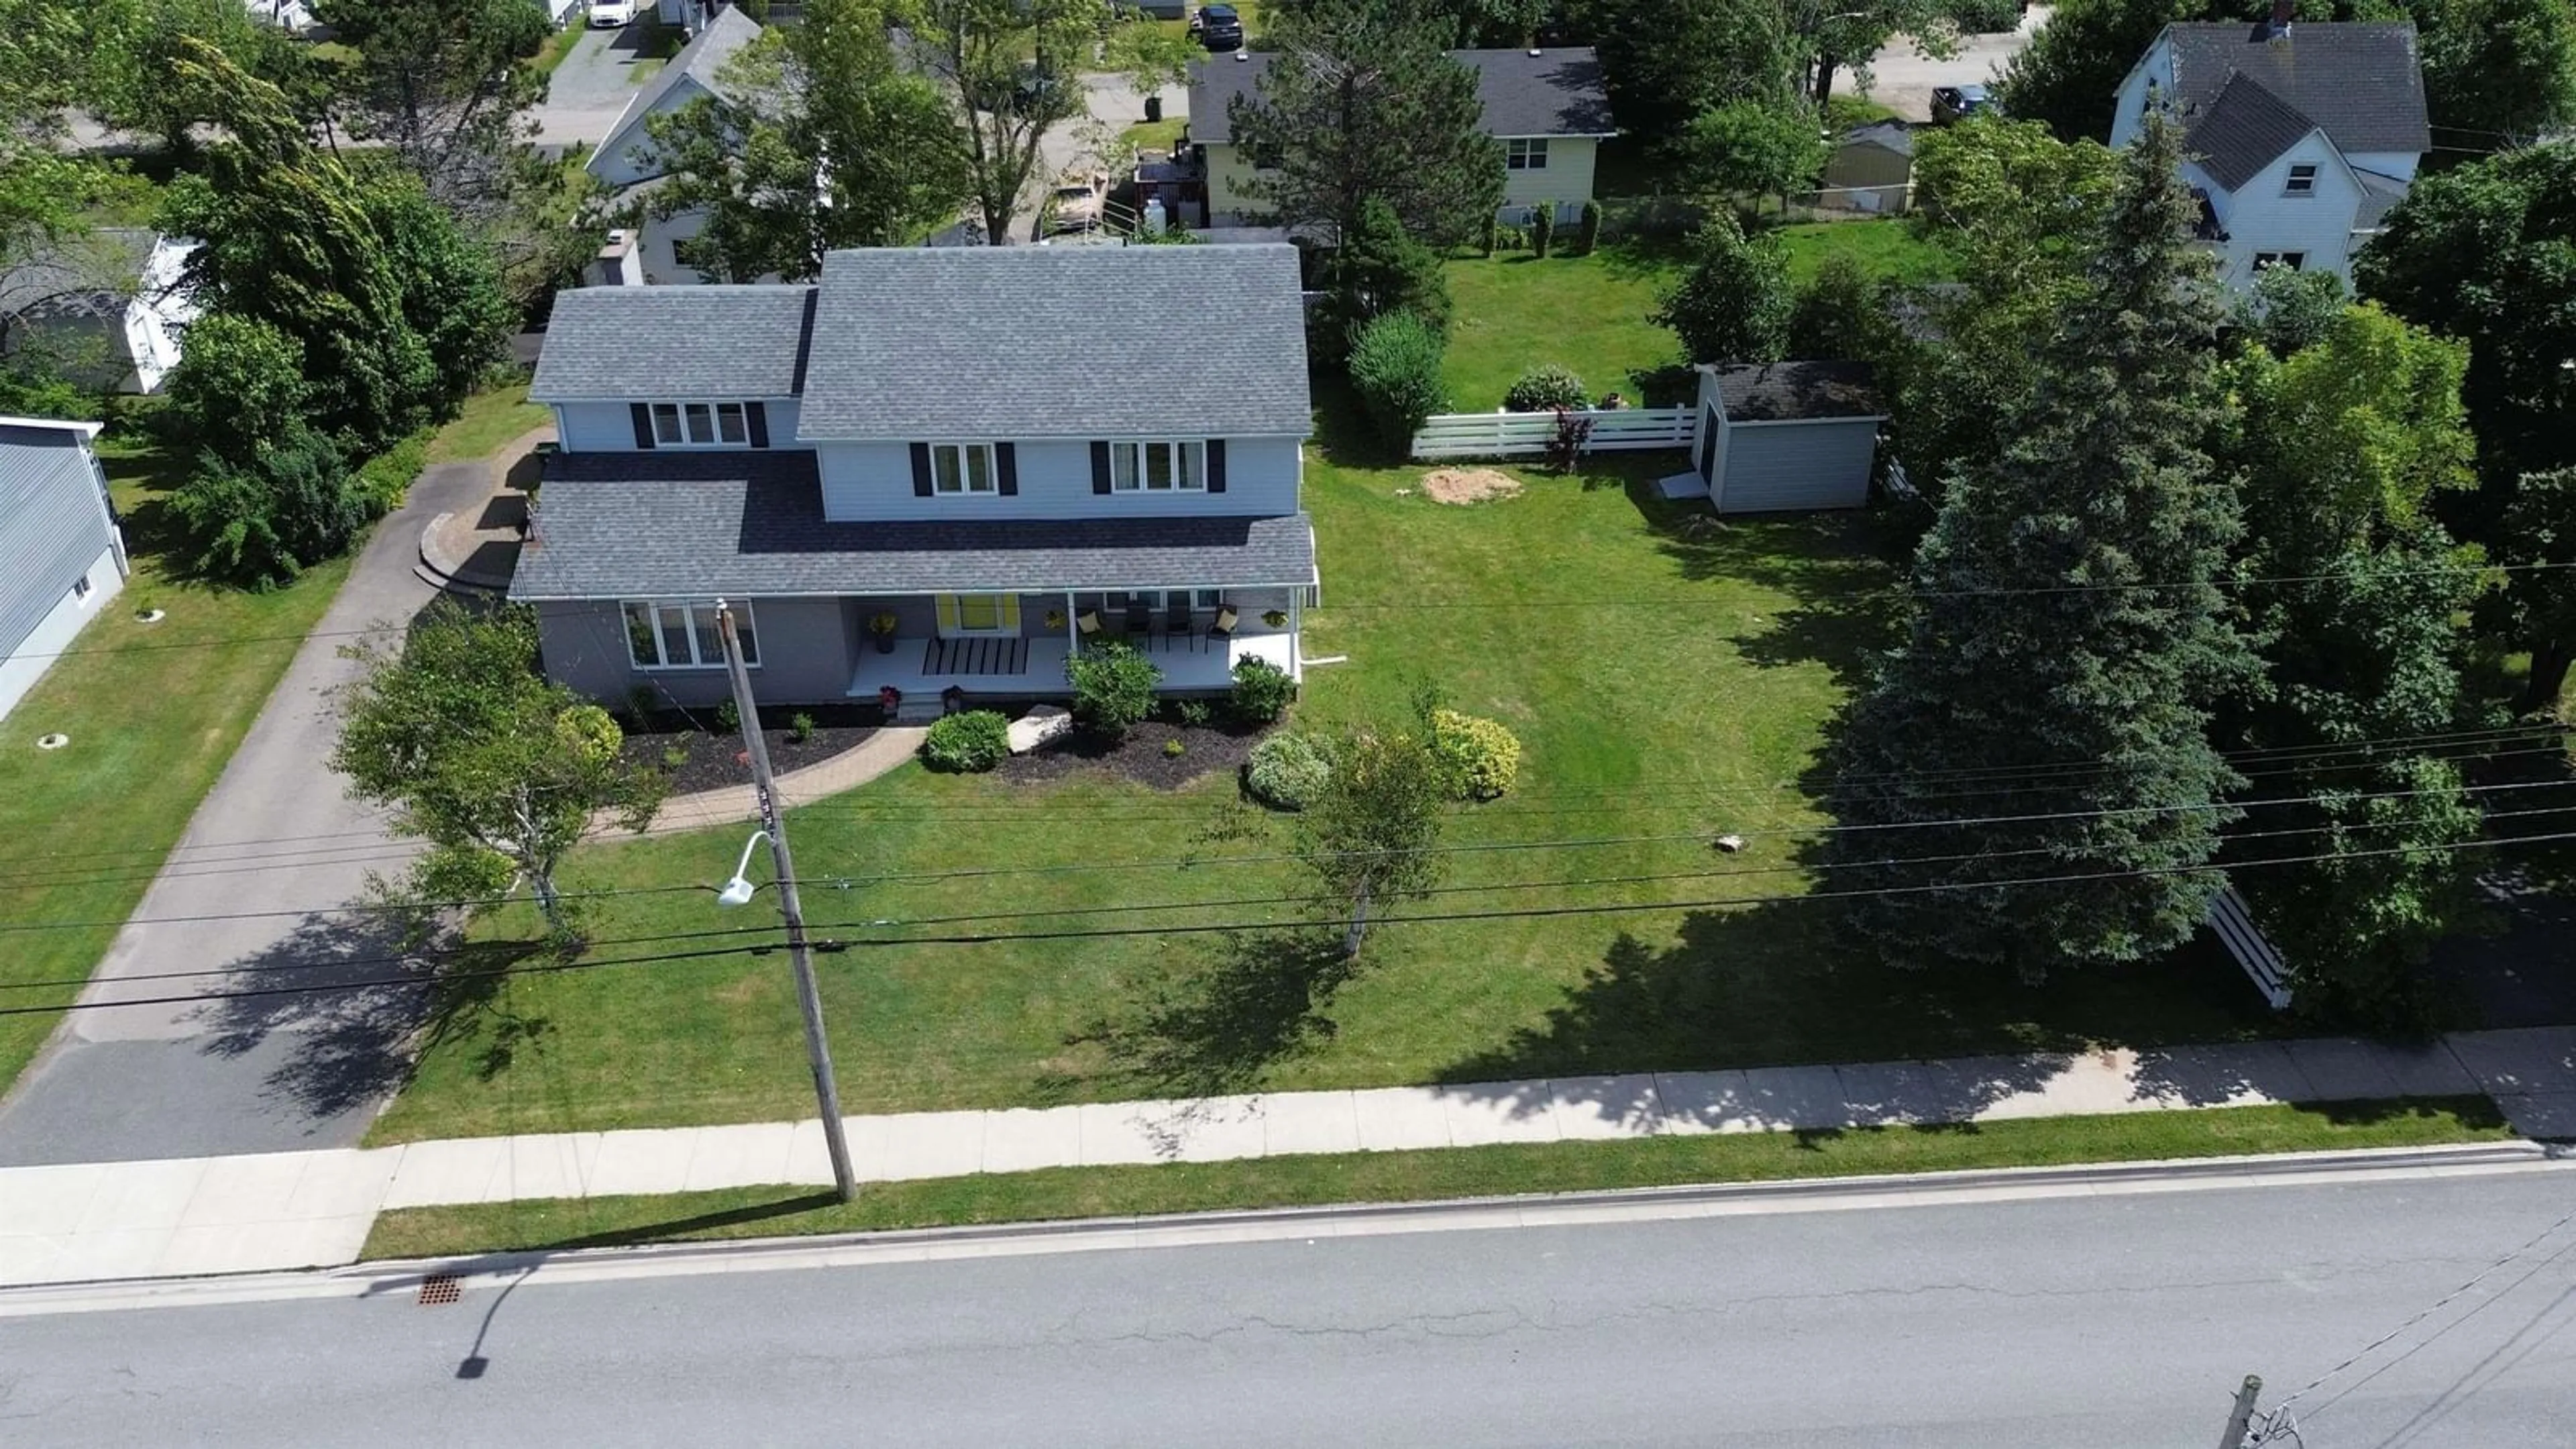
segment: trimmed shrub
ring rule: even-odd
[[[1243,770],[1243,788],[1254,800],[1277,809],[1291,811],[1302,810],[1322,792],[1332,777],[1332,762],[1323,744],[1314,737],[1294,731],[1281,731],[1261,741],[1252,751]]]
[[[810,739],[816,729],[816,721],[810,713],[799,711],[791,714],[788,735],[792,742],[802,743]]]
[[[1554,363],[1544,363],[1528,370],[1508,389],[1504,402],[1507,412],[1530,413],[1588,409],[1590,401],[1582,380],[1568,368]]]
[[[1295,685],[1288,673],[1265,660],[1248,657],[1236,663],[1232,671],[1234,680],[1229,699],[1229,709],[1236,718],[1248,724],[1267,724],[1278,720],[1294,697]]]
[[[1198,727],[1207,725],[1212,717],[1212,708],[1208,701],[1200,699],[1188,699],[1177,702],[1174,707],[1174,715],[1180,725]]]
[[[719,728],[728,733],[739,733],[742,723],[739,708],[733,698],[727,697],[719,702],[714,711],[714,717]]]
[[[1351,354],[1348,373],[1364,409],[1383,443],[1400,453],[1409,449],[1412,438],[1427,418],[1447,409],[1449,401],[1441,375],[1444,349],[1441,335],[1411,312],[1395,312],[1369,323]]]
[[[424,430],[402,439],[360,466],[352,478],[352,490],[374,517],[386,514],[401,506],[409,490],[426,466],[428,446],[435,430]]]
[[[1456,798],[1490,800],[1507,793],[1516,784],[1521,748],[1518,738],[1497,721],[1464,715],[1454,710],[1439,709],[1432,712],[1432,746],[1447,775],[1451,792]]]
[[[1530,232],[1532,250],[1535,257],[1543,259],[1549,255],[1555,232],[1554,208],[1552,204],[1543,204],[1534,210],[1531,221]]]
[[[1597,251],[1603,219],[1602,209],[1597,200],[1587,200],[1581,208],[1577,237],[1577,254],[1589,255]]]
[[[340,450],[328,437],[300,425],[243,464],[209,451],[200,455],[196,474],[172,495],[169,506],[183,533],[194,542],[198,569],[256,590],[268,590],[292,582],[305,568],[345,552],[361,535],[374,513],[356,491]]]
[[[992,770],[1009,754],[1008,721],[1000,712],[989,710],[975,710],[944,716],[930,726],[920,752],[925,764],[932,769],[956,773],[972,773]]]
[[[1067,661],[1066,673],[1074,695],[1070,712],[1083,726],[1112,739],[1123,737],[1129,729],[1151,716],[1163,672],[1130,645],[1112,642],[1087,647]]]

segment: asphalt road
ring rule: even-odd
[[[1871,65],[1872,81],[1869,97],[1911,121],[1929,122],[1932,89],[1939,86],[1990,82],[2004,62],[2026,45],[2032,32],[2049,14],[2047,6],[2033,5],[2016,31],[1963,37],[1956,55],[1946,60],[1927,57],[1902,38],[1891,41]],[[1848,69],[1837,72],[1836,93],[1851,94],[1857,91],[1856,79]]]
[[[600,143],[649,76],[638,77],[634,72],[647,29],[640,24],[618,28],[587,29],[549,79],[546,101],[532,111],[539,128],[536,140],[543,144]]]
[[[2191,1446],[2214,1444],[2241,1376],[2265,1375],[2268,1406],[2394,1329],[2398,1336],[2295,1402],[2307,1447],[2566,1444],[2576,1411],[2576,1227],[2560,1225],[2575,1177],[2546,1170],[2529,1175],[2173,1192],[1093,1252],[479,1287],[450,1307],[418,1307],[413,1294],[0,1318],[1,1439],[24,1443],[211,1442],[703,1443],[949,1445],[1626,1445]]]
[[[69,1014],[46,1050],[0,1101],[0,1166],[178,1157],[353,1145],[398,1079],[420,1003],[412,990],[333,991],[180,1005],[114,1004],[270,985],[379,979],[400,969],[400,943],[368,923],[379,918],[326,912],[361,895],[369,871],[399,871],[412,851],[386,834],[375,810],[350,799],[324,765],[337,735],[327,693],[356,673],[338,651],[358,632],[405,625],[434,595],[411,571],[422,529],[435,514],[479,501],[486,464],[432,467],[373,536],[330,609],[304,644],[80,998],[102,1006]],[[228,968],[231,976],[166,978],[167,974]]]

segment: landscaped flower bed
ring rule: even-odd
[[[751,782],[752,776],[740,730],[727,728],[714,707],[698,710],[658,712],[646,716],[640,729],[628,715],[619,717],[627,732],[620,751],[625,759],[663,771],[669,781],[671,794],[681,794]],[[821,762],[862,743],[882,725],[881,712],[874,705],[763,709],[760,717],[774,775],[778,775]],[[813,726],[800,737],[794,723],[801,714]]]

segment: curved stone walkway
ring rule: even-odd
[[[781,808],[792,809],[867,783],[885,775],[915,755],[927,733],[926,727],[886,726],[857,745],[830,758],[776,777],[775,784]],[[754,790],[748,782],[669,798],[643,835],[654,836],[674,834],[732,822],[749,822],[759,818]],[[612,840],[632,837],[614,830],[612,813],[594,822]]]

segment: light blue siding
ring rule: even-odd
[[[1868,418],[1757,425],[1729,424],[1721,445],[1714,505],[1721,514],[1861,507],[1866,503],[1874,459],[1877,420]]]
[[[1019,494],[919,497],[915,495],[908,443],[824,443],[817,448],[826,518],[846,521],[912,519],[975,520],[1203,516],[1279,516],[1298,512],[1301,460],[1298,440],[1285,438],[1238,438],[1227,440],[1227,490],[1223,493],[1093,493],[1089,442],[1076,440],[1021,441],[1015,445]]]

